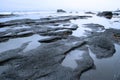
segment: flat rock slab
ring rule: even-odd
[[[79,41],[76,43],[74,43],[74,37],[73,40],[66,39],[64,40],[58,41],[51,43],[44,44],[37,48],[33,50],[27,52],[25,52],[30,54],[22,57],[18,56],[19,57],[11,60],[6,61],[5,63],[1,61],[3,63],[0,65],[5,66],[9,64],[10,64],[10,67],[6,70],[1,72],[0,79],[7,80],[7,79],[14,80],[23,80],[27,79],[36,80],[69,80],[79,80],[79,77],[83,70],[87,69],[93,65],[93,62],[90,56],[89,57],[89,53],[84,54],[83,59],[84,60],[77,60],[77,64],[81,63],[80,64],[80,68],[79,66],[74,70],[70,68],[62,66],[61,64],[67,54],[76,48],[78,48],[84,46],[84,41]],[[7,54],[13,52],[14,54],[14,50],[12,50],[7,53]],[[4,61],[8,59],[6,58],[4,58]],[[5,52],[4,54],[6,54]],[[11,57],[12,59],[12,56]],[[9,57],[8,58],[9,60]]]

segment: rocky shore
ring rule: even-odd
[[[87,15],[77,15],[59,16],[49,17],[37,19],[22,19],[12,20],[0,23],[0,49],[1,47],[0,54],[0,79],[3,80],[80,80],[81,74],[95,67],[94,61],[90,54],[90,49],[96,57],[96,58],[100,59],[112,57],[115,54],[116,50],[114,43],[120,45],[120,29],[112,28],[108,28],[107,30],[104,25],[96,23],[88,23],[82,24],[82,27],[89,30],[85,30],[85,37],[84,35],[79,37],[73,35],[73,32],[77,31],[77,30],[80,26],[77,24],[70,21],[82,20],[86,20],[91,19],[95,16],[100,17],[95,14],[96,13],[88,15],[86,12]],[[108,14],[106,16],[105,11],[103,15],[102,13],[100,16],[104,16],[110,19],[115,16],[114,15],[113,13],[112,16]],[[114,80],[119,80],[120,76],[119,76]],[[28,49],[30,45],[32,45],[29,50]],[[14,44],[19,46],[14,46]],[[119,15],[116,16],[119,18]],[[9,43],[12,42],[13,40],[13,43]],[[106,79],[101,79],[104,80]]]

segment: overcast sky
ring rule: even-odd
[[[36,10],[54,10],[59,8],[66,9],[82,10],[98,10],[96,11],[101,10],[114,10],[118,8],[120,8],[120,0],[0,0],[0,11],[21,11]]]

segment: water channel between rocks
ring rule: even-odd
[[[80,79],[81,80],[120,80],[120,45],[115,44],[116,52],[115,53],[112,57],[100,59],[97,59],[93,53],[89,50],[90,54],[94,61],[95,67],[96,65],[95,69],[92,69],[83,73]]]

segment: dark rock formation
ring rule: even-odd
[[[52,31],[44,33],[40,33],[40,35],[47,36],[67,36],[73,33],[72,32],[71,30],[58,30],[56,31]]]
[[[120,29],[106,29],[106,32],[105,30],[104,35],[108,37],[109,39],[115,43],[119,43],[120,41],[120,35],[119,37],[120,33]]]
[[[14,14],[10,13],[12,14],[0,14],[0,18],[6,18],[15,16],[19,16]]]
[[[106,18],[111,19],[113,15],[114,14],[110,11],[104,11],[97,14],[99,16],[104,16]]]
[[[48,43],[53,42],[58,40],[65,39],[65,37],[58,36],[54,36],[49,38],[39,40],[39,42],[44,43]]]
[[[57,13],[65,13],[67,12],[62,9],[57,9]]]
[[[95,54],[97,58],[102,58],[111,57],[115,52],[115,47],[113,43],[109,40],[107,38],[100,36],[102,37],[93,37],[90,41],[90,47],[91,51]]]
[[[108,29],[103,32],[95,32],[92,34],[90,34],[92,35],[88,37],[88,43],[90,46],[91,51],[95,54],[97,58],[102,58],[111,57],[115,52],[115,48],[114,43],[117,43],[117,45],[120,41],[119,34],[120,34],[120,30],[114,29]]]
[[[96,56],[98,58],[104,58],[111,57],[115,52],[115,48],[114,43],[115,43],[119,44],[120,40],[119,36],[120,32],[120,30],[118,29],[107,29],[103,32],[93,32],[92,34],[88,35],[88,38],[86,39],[88,42],[89,46],[91,50]]]
[[[113,15],[116,16],[120,15],[119,13],[114,12]]]
[[[95,14],[95,13],[88,11],[90,12],[85,12],[85,14]]]

